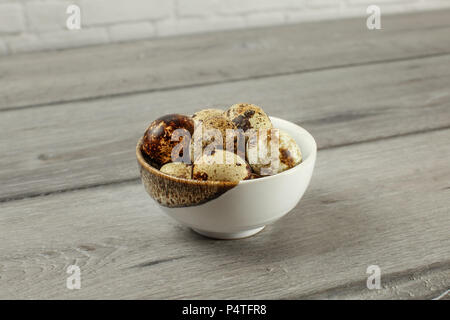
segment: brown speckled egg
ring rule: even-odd
[[[246,153],[247,160],[255,173],[262,175],[274,174],[282,172],[298,165],[302,160],[302,155],[299,147],[293,138],[285,131],[278,129],[272,129],[266,131],[266,140],[263,135],[251,136],[247,142]],[[271,138],[277,135],[273,135],[274,131],[279,131],[279,154],[278,152],[279,165],[271,172],[268,170],[271,166]],[[259,132],[263,133],[264,131]]]
[[[202,122],[208,118],[216,116],[222,116],[223,114],[223,110],[211,108],[207,109],[204,109],[194,113],[192,117],[192,119],[196,122]]]
[[[161,172],[174,176],[187,179],[191,179],[192,175],[192,165],[190,165],[180,162],[176,162],[172,163],[168,163],[162,166],[160,169]]]
[[[205,119],[202,123],[202,127],[203,135],[202,139],[203,143],[203,147],[207,146],[213,142],[217,142],[220,148],[226,148],[226,133],[227,129],[237,129],[233,122],[228,119],[222,115],[216,116],[212,116]],[[215,136],[213,131],[210,130],[217,129],[222,136],[222,142],[215,141]],[[195,143],[197,143],[197,137],[196,135]],[[197,127],[196,131],[199,128]]]
[[[242,129],[244,132],[250,129],[268,129],[272,128],[272,124],[269,117],[267,115],[261,108],[255,105],[246,103],[240,103],[232,105],[232,106],[223,114],[235,124],[237,128]]]
[[[197,159],[193,167],[193,179],[202,180],[223,181],[238,182],[250,178],[252,173],[250,167],[245,160],[233,153],[223,150],[214,150],[211,155],[204,155]]]
[[[173,132],[177,129],[185,129],[192,136],[194,129],[194,121],[188,116],[177,114],[168,114],[152,122],[144,134],[142,150],[151,160],[160,165],[162,165],[171,161],[171,157],[172,149],[179,144],[181,144],[183,137],[174,141],[171,141]],[[180,156],[183,154],[180,151]]]

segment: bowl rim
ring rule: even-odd
[[[296,171],[301,170],[307,163],[314,161],[315,155],[317,152],[317,145],[313,136],[304,128],[292,122],[276,117],[270,116],[270,120],[275,119],[278,121],[285,122],[306,134],[312,144],[312,150],[310,154],[306,159],[302,159],[301,163],[294,167],[274,175],[264,176],[258,179],[242,180],[237,183],[236,182],[222,181],[206,181],[177,177],[164,173],[149,164],[142,155],[141,146],[143,142],[143,137],[140,137],[136,146],[136,155],[138,162],[148,173],[158,175],[159,177],[177,182],[194,185],[212,186],[231,187],[242,184],[255,183],[259,181],[266,181],[270,179],[273,179],[281,175],[292,174]],[[282,127],[278,129],[284,130]]]

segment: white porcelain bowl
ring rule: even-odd
[[[311,134],[301,127],[293,123],[274,117],[270,117],[274,127],[284,130],[293,137],[301,149],[303,160],[300,164],[293,168],[276,175],[250,180],[245,180],[230,188],[217,197],[198,205],[171,208],[166,206],[161,206],[164,212],[184,225],[205,236],[220,239],[237,239],[251,236],[259,232],[268,224],[277,220],[289,212],[297,205],[308,186],[312,175],[316,159],[317,149],[316,143]],[[154,183],[143,176],[144,185],[151,196],[154,197],[151,189]],[[170,180],[179,180],[186,184],[198,184],[185,179],[172,178]],[[149,174],[141,165],[141,173]],[[202,184],[209,183],[202,180]],[[153,169],[151,175],[155,174]]]

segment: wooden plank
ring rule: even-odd
[[[450,30],[450,10],[435,11],[383,17],[383,30],[371,31],[366,28],[365,17],[334,21],[304,23],[295,25],[187,36],[54,52],[10,56],[0,58],[0,109],[5,109],[84,99],[158,90],[233,81],[267,76],[362,64],[446,53],[450,52],[448,37]]]
[[[382,277],[383,286],[379,289],[375,290],[361,290],[366,284],[366,280],[350,282],[344,285],[311,294],[296,297],[300,299],[360,299],[364,300],[375,299],[414,299],[441,300],[450,298],[449,287],[450,289],[450,262],[438,263],[412,270],[410,269],[396,273],[393,273]]]
[[[437,297],[450,287],[449,193],[450,169],[448,165],[450,129],[320,151],[311,185],[304,198],[292,212],[254,237],[237,241],[215,241],[198,236],[166,216],[146,194],[141,184],[129,183],[9,202],[0,204],[0,298],[219,298],[314,298],[327,291],[331,297],[348,297],[350,291],[343,288],[351,287],[353,296],[376,298],[376,294],[366,289],[366,267],[374,264],[380,266],[383,289],[379,295],[386,298]],[[81,290],[66,290],[66,267],[76,263],[81,269]]]
[[[136,178],[138,174],[134,152],[135,144],[149,123],[163,114],[176,112],[191,113],[206,106],[223,107],[239,101],[250,101],[261,105],[269,114],[290,120],[303,126],[314,135],[320,148],[324,148],[445,127],[450,126],[450,69],[441,67],[450,64],[450,55],[438,57],[391,63],[276,77],[177,90],[53,106],[4,112],[0,118],[0,181],[0,199],[5,200],[88,186],[92,186]]]

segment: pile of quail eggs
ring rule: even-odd
[[[279,173],[298,165],[302,160],[302,155],[299,147],[295,141],[289,134],[282,130],[274,128],[270,119],[263,109],[255,105],[246,103],[239,103],[231,106],[225,111],[218,109],[203,109],[190,116],[171,114],[161,117],[152,122],[144,134],[141,150],[148,162],[165,174],[181,178],[209,181],[225,181],[236,182]],[[231,132],[239,133],[230,137]]]

